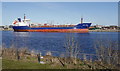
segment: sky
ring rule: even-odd
[[[94,25],[98,24],[99,25],[118,25],[118,2],[2,2],[2,25],[11,25],[14,20],[19,17],[23,18],[24,14],[26,14],[26,18],[31,19],[31,22],[36,23],[50,23],[52,22],[54,24],[78,24],[80,22],[80,18],[82,17],[84,18],[84,22],[91,22],[93,26]],[[0,4],[1,6],[1,2]]]
[[[0,0],[3,2],[29,2],[27,1],[32,2],[69,2],[67,1],[72,2],[118,2],[120,0]]]

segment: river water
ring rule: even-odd
[[[85,53],[95,53],[94,45],[96,44],[96,41],[100,41],[101,39],[106,45],[107,43],[107,41],[111,41],[115,42],[118,41],[118,32],[97,32],[81,33],[57,33],[53,32],[55,33],[39,32],[21,32],[5,31],[0,31],[2,34],[2,42],[5,46],[5,47],[9,48],[11,45],[15,45],[16,48],[22,48],[22,47],[24,48],[25,47],[31,50],[44,51],[44,50],[47,51],[65,52],[65,48],[64,47],[66,42],[66,38],[68,35],[72,35],[75,39],[76,43],[77,42],[79,46],[80,49],[81,47],[81,51]]]

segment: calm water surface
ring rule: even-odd
[[[6,31],[2,31],[2,42],[8,49],[12,44],[16,45],[14,46],[18,48],[25,47],[26,47],[32,50],[36,50],[41,51],[43,50],[63,52],[65,51],[64,46],[64,45],[66,41],[66,36],[69,35],[73,35],[75,39],[79,45],[79,46],[83,52],[88,53],[94,53],[94,43],[95,45],[97,40],[98,41],[103,40],[105,44],[106,43],[107,45],[106,41],[110,40],[114,42],[114,41],[118,41],[118,32],[97,32],[81,33],[55,33],[39,32],[20,32]]]

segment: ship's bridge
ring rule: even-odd
[[[13,22],[14,26],[29,26],[30,20],[31,19],[27,19],[21,20],[21,18],[19,18]]]

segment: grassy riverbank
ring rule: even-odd
[[[72,64],[68,66],[71,66],[69,68],[66,66],[61,66],[56,64],[54,65],[51,64],[53,63],[49,64],[43,64],[31,62],[27,61],[19,60],[4,59],[2,61],[2,69],[83,69],[86,70],[86,69],[91,70],[97,71],[97,69],[102,69],[106,70],[110,68],[108,67],[112,67],[107,65],[107,66],[102,65],[98,63],[93,62],[95,63],[91,63],[87,62],[87,64],[83,62],[79,63],[81,64],[74,65],[77,67],[74,68],[74,66]],[[115,68],[113,68],[110,70],[113,71],[111,70]]]
[[[4,59],[2,61],[2,69],[65,69],[65,67],[55,66],[54,67],[48,64],[44,64],[36,63],[27,61],[19,60],[18,62],[18,60]]]
[[[12,44],[10,48],[6,48],[3,44],[2,51],[1,49],[2,53],[0,55],[3,59],[2,63],[3,67],[3,69],[93,69],[91,70],[98,69],[118,69],[119,65],[118,57],[119,53],[119,52],[115,50],[111,50],[113,49],[110,47],[108,48],[111,48],[111,49],[101,47],[95,49],[98,50],[100,50],[108,54],[113,55],[112,58],[115,58],[113,59],[109,58],[109,56],[103,53],[100,53],[101,52],[97,51],[97,54],[99,53],[99,54],[105,56],[101,58],[103,59],[98,58],[98,60],[96,60],[92,61],[92,57],[89,59],[86,58],[86,54],[81,55],[83,56],[83,60],[79,58],[67,57],[60,57],[52,56],[50,51],[46,52],[46,55],[42,56],[39,52],[36,53],[32,50],[28,50],[30,49],[23,47],[25,48],[15,48]],[[40,61],[44,62],[44,64],[37,63]],[[113,45],[108,45],[111,46]],[[99,56],[99,55],[95,55],[98,56]],[[112,52],[109,52],[110,51]]]
[[[40,70],[41,67],[44,68],[47,66],[36,63],[26,62],[14,60],[3,59],[3,69],[38,69],[39,68]]]
[[[2,67],[4,69],[110,69],[108,68],[112,69],[110,68],[114,69],[114,67],[107,65],[101,64],[101,62],[100,61],[96,61],[92,62],[88,60],[86,61],[85,59],[85,61],[78,59],[75,60],[74,58],[71,58],[57,57],[46,55],[42,57],[44,58],[40,60],[46,63],[44,64],[42,64],[38,63],[38,59],[36,54],[35,56],[35,54],[26,52],[26,50],[22,48],[22,50],[19,50],[19,54],[20,58],[18,60],[18,53],[15,52],[17,52],[15,48],[3,48],[2,58],[3,56]]]

